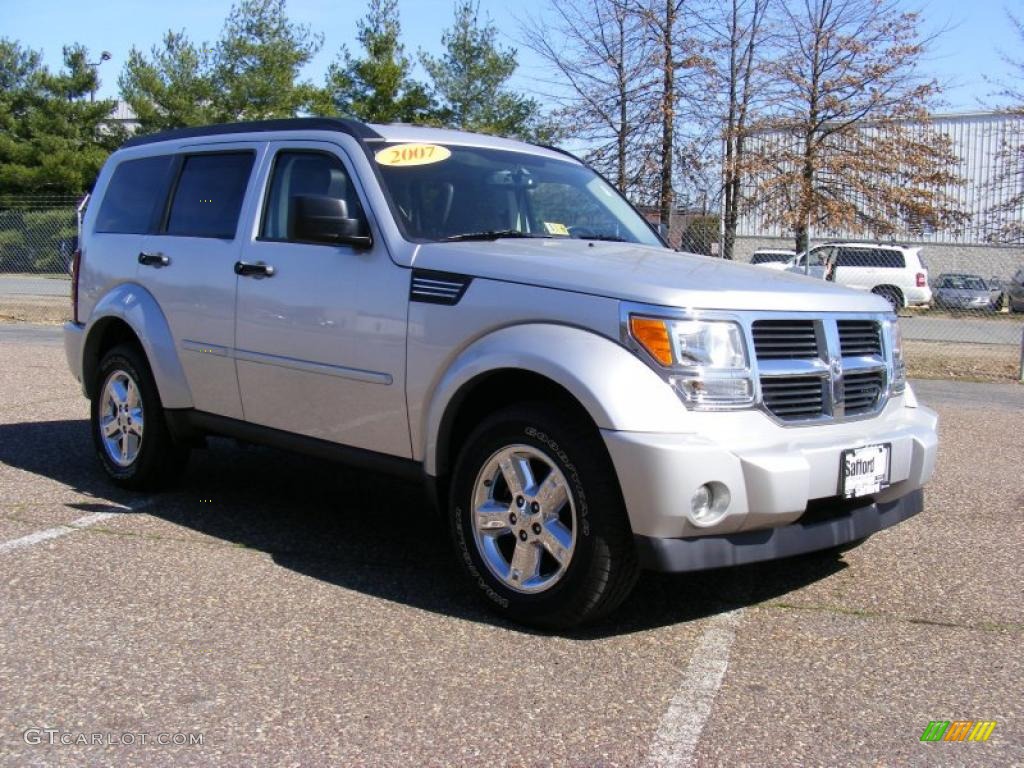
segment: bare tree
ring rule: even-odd
[[[679,146],[678,131],[679,127],[695,127],[694,134],[686,138],[693,139],[701,133],[706,117],[703,113],[706,105],[705,82],[708,66],[701,42],[694,33],[697,20],[692,8],[693,0],[631,0],[632,5],[645,23],[649,37],[655,48],[654,60],[659,82],[656,88],[657,117],[660,122],[660,146],[651,161],[657,178],[659,221],[664,230],[669,231],[676,197],[677,167],[676,162]]]
[[[639,16],[628,0],[564,0],[551,5],[552,18],[527,17],[521,25],[524,43],[541,57],[557,74],[560,90],[550,96],[559,106],[556,116],[574,138],[587,145],[586,160],[616,183],[619,190],[636,198],[642,195],[640,187],[654,114],[652,106],[652,46]]]
[[[939,83],[920,75],[918,67],[928,43],[918,34],[918,14],[904,11],[896,0],[786,0],[782,7],[782,54],[769,68],[780,89],[776,111],[769,130],[750,140],[754,190],[761,201],[762,218],[778,221],[795,233],[798,250],[806,247],[809,225],[836,231],[858,231],[886,237],[902,227],[922,229],[959,223],[964,218],[948,190],[961,182],[952,171],[958,163],[949,137],[927,127],[928,107],[939,97]]]
[[[996,95],[1000,102],[999,108],[1011,118],[1004,124],[1003,133],[999,141],[1000,148],[995,157],[996,170],[990,192],[997,201],[986,213],[990,229],[987,235],[990,240],[1007,243],[1024,243],[1024,19],[1007,10],[1007,15],[1016,32],[1021,50],[1004,54],[1004,59],[1009,66],[1011,74],[1009,78],[998,82],[999,90]]]
[[[764,76],[763,58],[769,37],[768,13],[775,0],[719,0],[711,4],[703,26],[711,47],[713,67],[711,71],[711,92],[715,95],[717,113],[721,124],[716,132],[722,144],[722,165],[721,169],[723,230],[722,257],[732,259],[738,222],[742,204],[743,181],[746,170],[746,137],[754,122],[756,105],[765,101],[767,86]]]

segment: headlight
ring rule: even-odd
[[[893,384],[892,388],[895,394],[903,392],[906,387],[906,369],[903,350],[903,341],[901,329],[897,318],[894,317],[890,319],[889,324],[893,361]]]
[[[754,403],[754,389],[743,331],[737,323],[726,320],[679,319],[631,315],[629,321],[630,335],[667,374],[668,379],[686,403],[705,409],[744,407]]]

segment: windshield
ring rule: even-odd
[[[652,229],[618,192],[593,171],[574,162],[498,149],[429,144],[389,144],[375,150],[372,158],[378,168],[394,214],[408,240],[428,242],[525,237],[606,240],[662,246]]]
[[[978,290],[982,291],[987,290],[987,286],[982,278],[971,276],[946,276],[942,281],[940,288],[960,290]]]

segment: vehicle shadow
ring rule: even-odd
[[[459,572],[444,521],[431,509],[418,486],[273,449],[243,445],[227,440],[210,440],[210,448],[194,452],[187,471],[176,489],[150,498],[119,490],[105,479],[93,454],[87,423],[84,419],[0,425],[0,463],[57,481],[96,500],[68,505],[86,511],[113,510],[147,499],[144,513],[232,544],[268,553],[278,565],[331,584],[398,603],[470,621],[489,623],[516,631],[529,631],[493,616]],[[769,600],[838,572],[846,567],[839,554],[820,554],[770,563],[685,575],[643,574],[630,599],[608,619],[583,629],[563,633],[564,637],[585,640],[627,634],[700,618]]]

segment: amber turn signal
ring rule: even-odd
[[[632,335],[655,360],[667,367],[672,365],[673,359],[667,324],[664,320],[642,317],[630,316],[630,330]]]

